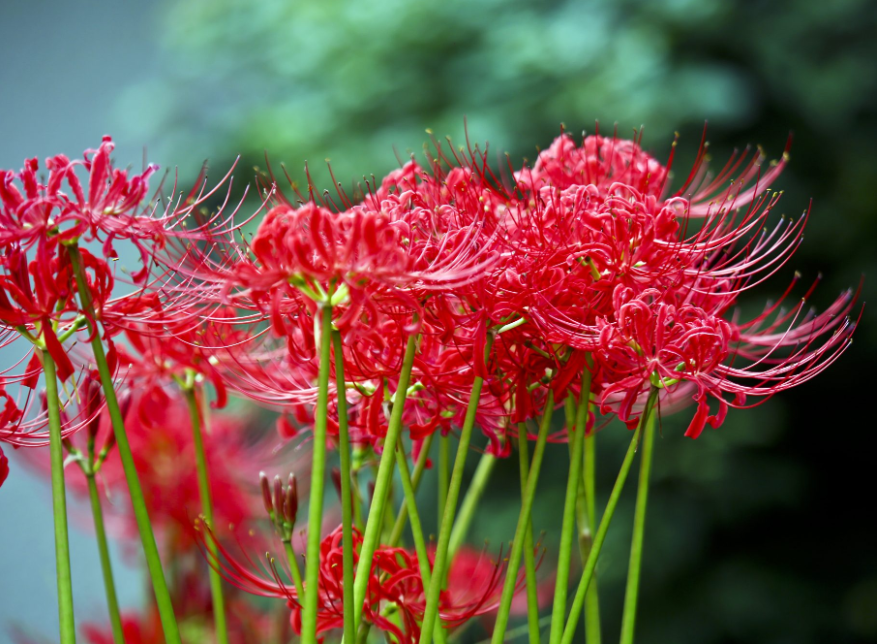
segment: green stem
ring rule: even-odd
[[[540,425],[532,462],[527,479],[527,483],[510,555],[499,608],[492,638],[492,644],[499,644],[504,641],[505,632],[508,624],[511,605],[517,584],[518,574],[524,546],[526,541],[525,534],[531,520],[531,514],[546,444],[548,432],[553,414],[554,408],[554,399],[553,392],[549,389]]]
[[[424,440],[412,476],[412,486],[415,493],[418,489],[429,457],[429,452],[434,438],[434,434],[429,434]],[[389,540],[387,545],[391,547],[397,546],[400,540],[407,521],[408,513],[408,506],[407,499],[403,499]]]
[[[583,607],[586,593],[593,575],[600,552],[634,457],[640,437],[653,407],[655,398],[653,390],[647,402],[646,407],[623,460],[593,542],[563,633],[562,644],[572,644],[576,629],[576,622]]]
[[[303,602],[304,596],[303,582],[297,558],[290,539],[283,541],[288,563],[290,567],[290,571],[299,603]]]
[[[431,577],[428,554],[419,515],[416,504],[416,497],[406,456],[400,439],[397,445],[395,452],[406,503],[409,508],[411,530],[416,552],[423,585],[424,588],[429,588]],[[388,445],[385,449],[389,449]]]
[[[109,614],[115,644],[125,644],[124,636],[113,575],[100,497],[94,474],[85,473],[88,486],[95,529]]]
[[[431,447],[435,434],[428,434],[424,440],[411,478],[412,490],[416,493],[418,489],[428,461]],[[408,500],[406,495],[403,499],[390,536],[386,544],[390,547],[396,547],[400,542],[408,517]],[[370,624],[361,624],[357,642],[364,642],[370,629]],[[437,633],[444,635],[444,631],[437,629]],[[428,582],[423,587],[428,587]]]
[[[442,434],[439,439],[438,478],[438,509],[437,530],[440,530],[442,518],[444,515],[446,504],[450,478],[450,439],[448,435]]]
[[[586,511],[586,524],[581,536],[582,565],[586,562],[592,546],[593,538],[593,533],[596,523],[595,482],[595,446],[596,436],[594,432],[584,437],[583,483]],[[587,644],[601,644],[601,633],[599,599],[596,570],[587,591],[585,603],[585,632]]]
[[[354,624],[360,623],[374,555],[382,529],[384,516],[384,507],[386,503],[394,468],[395,456],[394,449],[401,432],[403,412],[418,339],[412,335],[408,340],[397,390],[395,394],[383,450],[376,478],[374,492],[362,544],[354,581]]]
[[[332,320],[332,307],[324,303],[321,307],[321,322],[319,344],[320,350],[318,380],[318,395],[313,433],[312,464],[305,569],[304,600],[303,605],[301,638],[304,644],[317,644],[317,616],[318,604],[319,562],[326,462],[327,419],[328,411],[328,386],[331,366]]]
[[[466,537],[477,507],[484,493],[491,474],[497,460],[492,454],[484,451],[465,495],[455,524],[451,533],[449,545],[449,559],[453,560],[454,556]]]
[[[649,483],[655,435],[655,414],[649,414],[644,432],[643,447],[640,465],[640,472],[634,518],[633,531],[627,583],[622,620],[622,627],[620,640],[621,644],[633,644],[642,556],[646,511],[648,499]],[[657,395],[657,388],[653,388],[649,399]]]
[[[358,476],[360,468],[362,467],[363,455],[363,447],[360,445],[353,445],[353,459],[351,472],[352,492],[354,496],[353,509],[353,518],[354,524],[360,532],[364,531],[364,524],[362,514],[362,508],[363,500]]]
[[[415,491],[412,481],[407,461],[400,438],[396,451],[397,463],[399,467],[401,480],[405,497],[406,507],[409,507],[411,530],[419,565],[423,588],[427,589],[431,583],[431,576],[429,559],[416,502]],[[435,636],[438,642],[446,642],[447,638],[445,631],[437,623]]]
[[[46,393],[50,446],[52,496],[53,506],[56,566],[60,636],[62,644],[74,644],[76,639],[73,606],[72,580],[69,549],[63,450],[61,434],[60,405],[55,363],[53,359],[47,351],[43,351],[41,356],[44,368],[46,384]]]
[[[532,632],[529,625],[524,625],[507,631],[505,635],[504,642],[509,642],[528,632]],[[546,616],[538,621],[536,629],[538,634],[540,626],[544,626],[549,624],[551,618],[550,616]],[[491,640],[489,638],[478,642],[477,644],[490,644]],[[538,639],[535,641],[538,643]]]
[[[391,476],[389,487],[383,512],[383,519],[381,524],[381,528],[378,540],[378,543],[383,544],[388,540],[391,532],[396,520],[394,509],[396,496],[395,483],[393,476]]]
[[[202,427],[202,418],[199,406],[198,397],[194,387],[184,387],[183,391],[189,409],[196,463],[199,490],[203,516],[207,525],[210,530],[215,530],[213,505],[207,461],[204,446]],[[211,592],[213,603],[214,621],[217,644],[228,644],[228,633],[221,575],[213,566],[209,566],[209,576]],[[206,540],[210,560],[219,561],[215,539]]]
[[[352,513],[351,472],[351,460],[346,393],[344,371],[343,348],[341,336],[338,331],[332,331],[332,338],[335,360],[335,369],[339,426],[339,444],[342,517],[343,575],[343,609],[344,637],[346,642],[354,642],[356,627],[354,620],[353,597],[354,571],[352,527],[353,521]]]
[[[584,435],[583,450],[582,484],[580,487],[576,505],[577,520],[579,531],[579,546],[581,562],[583,566],[587,560],[593,538],[593,532],[596,528],[595,505],[595,433]],[[591,581],[585,600],[584,621],[586,640],[587,644],[600,644],[601,634],[596,571]],[[568,427],[575,423],[574,419],[568,414]],[[570,405],[574,410],[576,406],[574,402]],[[567,402],[572,401],[568,397]]]
[[[97,325],[95,313],[79,249],[75,244],[67,247],[77,285],[83,312],[89,320],[92,350],[99,373],[107,407],[128,487],[134,513],[155,595],[156,603],[167,644],[180,644],[181,640],[169,592],[143,494],[113,383],[113,377],[110,371]]]
[[[439,622],[438,619],[440,595],[447,570],[449,544],[455,517],[459,493],[465,468],[465,464],[484,380],[480,377],[475,377],[466,414],[462,428],[454,464],[448,488],[444,513],[441,520],[438,542],[436,548],[433,574],[430,585],[427,591],[425,612],[422,625],[420,644],[431,644],[433,636],[433,632]],[[493,336],[489,336],[486,350],[489,355]]]
[[[591,380],[591,372],[586,365],[583,372],[580,397],[575,416],[575,424],[567,429],[574,432],[571,445],[570,463],[564,507],[553,605],[549,644],[559,644],[563,631],[563,621],[566,610],[573,538],[576,531],[576,503],[581,482],[581,465],[583,457],[583,444],[589,407]]]
[[[528,631],[530,644],[540,644],[539,608],[538,601],[538,590],[535,569],[535,556],[533,544],[532,519],[526,523],[524,538],[524,558],[527,600]],[[522,422],[518,424],[518,446],[522,504],[525,499],[529,470],[529,451],[526,424]]]

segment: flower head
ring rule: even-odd
[[[7,478],[9,474],[9,462],[7,457],[3,452],[2,448],[0,448],[0,488]]]
[[[379,546],[375,552],[363,609],[363,620],[406,644],[413,644],[418,640],[426,603],[416,555],[403,548]],[[496,608],[499,598],[498,592],[503,576],[503,568],[500,562],[464,550],[450,565],[447,590],[442,593],[439,609],[442,620],[452,628]],[[286,600],[291,610],[291,622],[294,631],[300,634],[302,606],[294,587],[283,580],[276,560],[268,554],[267,565],[259,566],[247,556],[244,562],[234,556],[220,543],[216,542],[218,553],[214,559],[208,548],[203,548],[212,563],[231,584],[253,594]],[[343,624],[343,564],[342,531],[340,526],[321,541],[317,623],[318,634],[341,628]],[[361,533],[353,528],[354,566],[362,543]],[[200,533],[204,543],[214,540],[212,532],[205,528]]]

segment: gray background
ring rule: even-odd
[[[156,46],[154,16],[150,3],[113,3],[4,2],[0,15],[0,167],[19,169],[26,156],[44,158],[61,152],[76,158],[88,147],[97,147],[103,134],[112,134],[122,121],[113,111],[126,87],[151,73]],[[32,474],[8,445],[3,447],[10,459],[11,475],[0,490],[0,642],[12,642],[9,627],[18,624],[39,641],[57,641],[57,617],[50,490],[45,479]],[[71,536],[76,622],[93,620],[106,623],[106,611],[98,556],[86,503],[71,507]],[[113,546],[118,589],[122,608],[137,606],[145,594],[140,572],[120,561],[119,550]],[[120,141],[116,151],[117,163],[141,166],[142,150]],[[14,346],[0,353],[0,364],[8,364],[16,352]]]

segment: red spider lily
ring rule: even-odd
[[[119,364],[128,385],[148,394],[156,389],[161,390],[175,383],[184,387],[194,387],[206,379],[214,386],[217,396],[214,406],[220,408],[225,407],[227,396],[223,368],[223,358],[251,340],[233,322],[235,312],[229,309],[213,308],[207,312],[202,309],[190,311],[188,320],[175,311],[175,317],[169,317],[159,310],[149,322],[131,325],[124,332],[130,348],[119,348]]]
[[[207,577],[201,568],[193,568],[175,575],[171,592],[176,616],[183,630],[201,641],[213,641],[215,635],[212,631],[213,622],[211,597]],[[230,595],[226,597],[226,611],[235,618],[227,624],[229,643],[234,644],[261,644],[272,627],[273,616],[261,612],[242,597]],[[141,612],[124,612],[121,617],[125,644],[165,644],[159,614],[153,605]],[[108,623],[84,623],[81,628],[82,638],[90,644],[113,644],[112,628]]]
[[[670,389],[671,396],[679,380],[689,383],[682,391],[692,390],[697,409],[685,435],[697,438],[707,423],[716,428],[723,422],[728,406],[745,407],[747,396],[766,397],[809,380],[835,361],[849,344],[855,325],[847,318],[854,301],[851,293],[843,294],[824,314],[806,316],[798,322],[803,303],[790,313],[779,312],[773,307],[751,322],[744,324],[729,322],[698,307],[687,305],[676,306],[662,300],[662,293],[652,290],[635,297],[629,289],[619,286],[614,295],[616,319],[601,326],[601,349],[594,354],[599,364],[604,414],[614,407],[621,419],[633,426],[636,422],[634,407],[651,385]],[[708,396],[718,400],[718,412],[712,416],[709,409]],[[614,394],[624,394],[616,405],[611,404]],[[732,394],[732,400],[726,400],[722,394]]]
[[[630,421],[631,407],[646,384],[663,387],[683,379],[699,384],[702,391],[707,387],[703,382],[704,377],[718,368],[729,355],[732,330],[726,321],[709,315],[700,308],[688,306],[678,307],[661,303],[660,292],[651,289],[636,297],[632,290],[619,285],[613,296],[616,312],[614,322],[601,325],[600,348],[596,355],[605,384],[602,393],[604,401],[619,391],[627,393],[617,410],[620,419]],[[721,423],[727,408],[723,400],[719,415],[708,419],[715,428]],[[699,398],[699,404],[706,406],[706,401]],[[610,409],[604,404],[604,413]]]
[[[35,394],[36,376],[34,382],[26,384],[27,397],[21,407],[7,394],[0,389],[0,397],[3,401],[4,407],[0,417],[0,442],[5,442],[18,447],[42,447],[49,444],[48,416],[45,390]],[[66,439],[85,428],[91,427],[103,408],[103,398],[97,394],[97,382],[91,373],[84,371],[63,390],[60,405],[61,438]]]
[[[37,257],[45,273],[49,272],[49,261],[58,251],[58,245],[84,240],[102,243],[104,259],[116,259],[114,244],[118,239],[132,243],[141,255],[141,266],[130,276],[133,281],[153,293],[161,289],[164,294],[163,308],[172,310],[177,300],[188,301],[199,294],[191,289],[185,294],[185,279],[182,284],[166,270],[147,285],[146,278],[159,264],[160,260],[173,256],[168,247],[185,249],[223,235],[229,236],[246,222],[234,223],[234,215],[226,218],[220,213],[211,217],[202,217],[200,210],[218,188],[205,192],[204,185],[195,185],[182,204],[170,202],[162,211],[148,195],[150,179],[158,167],[150,165],[141,174],[130,176],[128,171],[114,168],[111,156],[114,146],[110,137],[105,137],[97,150],[86,150],[82,159],[72,161],[62,154],[46,160],[49,177],[42,184],[38,176],[38,161],[28,160],[21,172],[0,171],[0,246],[5,256],[10,248],[21,248],[26,255],[35,244]],[[130,306],[144,297],[141,292],[112,307],[117,314],[132,313]],[[104,292],[92,294],[97,307],[109,298],[112,282]],[[111,272],[105,268],[99,269],[92,258],[88,268],[102,279]],[[100,311],[104,322],[109,320],[108,311]],[[82,171],[87,172],[86,183],[81,178]]]
[[[56,255],[43,246],[38,249],[36,258],[29,262],[24,252],[16,244],[5,249],[0,264],[0,322],[5,328],[16,329],[31,341],[42,343],[57,365],[58,377],[62,382],[68,379],[74,371],[72,362],[58,339],[56,328],[62,325],[72,325],[77,310],[71,267],[66,258]],[[35,354],[27,368],[30,384],[41,369]]]
[[[481,231],[485,215],[480,196],[483,191],[475,180],[462,180],[459,168],[446,177],[429,175],[413,162],[389,176],[360,204],[337,213],[310,201],[296,209],[283,199],[268,212],[250,246],[251,258],[240,263],[229,276],[226,294],[234,292],[236,304],[251,299],[257,308],[270,315],[276,332],[283,334],[283,318],[314,315],[314,305],[302,302],[296,291],[316,302],[329,300],[337,308],[336,325],[346,336],[350,332],[364,332],[380,322],[380,316],[400,307],[407,313],[406,325],[414,324],[424,294],[452,289],[473,280],[494,260],[490,253],[491,239]],[[373,341],[380,344],[379,336],[373,333]]]
[[[416,555],[402,548],[379,547],[375,553],[363,611],[364,620],[406,644],[417,642],[426,602]],[[442,593],[439,614],[448,627],[457,626],[478,615],[488,613],[497,607],[503,572],[501,563],[488,561],[483,555],[478,559],[467,552],[452,562],[448,576],[448,589]],[[246,565],[234,557],[222,544],[217,542],[218,555],[210,562],[232,584],[252,594],[285,599],[292,611],[291,620],[294,632],[301,633],[301,606],[295,588],[283,581],[275,560],[269,556],[267,566],[260,566],[248,558]],[[321,542],[317,632],[321,634],[343,626],[342,534],[339,526]],[[360,533],[354,528],[354,566],[362,541]],[[205,553],[210,557],[205,541],[215,539],[209,530],[204,530],[201,535]]]
[[[640,148],[640,142],[595,135],[584,137],[579,148],[571,136],[563,133],[545,150],[540,153],[532,169],[524,169],[515,174],[517,187],[527,193],[537,191],[546,185],[561,190],[578,185],[591,185],[604,190],[614,183],[621,182],[632,187],[642,193],[661,198],[666,188],[668,169]]]
[[[535,167],[515,174],[523,199],[506,207],[500,220],[506,250],[485,279],[468,286],[467,308],[479,308],[497,325],[517,318],[528,323],[509,332],[493,350],[501,355],[493,385],[496,392],[508,387],[515,399],[516,414],[525,417],[535,407],[532,396],[544,393],[543,373],[550,368],[558,401],[565,385],[576,386],[566,345],[599,355],[592,391],[602,393],[604,411],[615,409],[630,422],[652,380],[676,383],[681,379],[696,383],[698,410],[688,435],[697,435],[705,422],[720,424],[728,403],[721,398],[721,391],[733,393],[738,406],[746,394],[765,395],[812,377],[840,354],[852,328],[841,319],[849,312],[850,300],[844,295],[823,315],[781,328],[798,314],[784,314],[754,338],[745,329],[764,323],[769,314],[741,327],[721,319],[743,290],[764,281],[783,266],[799,243],[807,215],[796,221],[783,221],[768,232],[765,223],[779,196],[767,193],[767,186],[779,174],[787,158],[760,176],[761,152],[726,191],[719,189],[744,163],[735,157],[716,179],[707,179],[701,154],[688,182],[702,185],[690,199],[664,197],[667,169],[639,149],[639,142],[588,136],[579,148],[564,134],[539,158]],[[682,224],[688,216],[705,216],[704,224],[689,236]],[[719,399],[719,414],[710,416],[706,392]],[[749,367],[729,367],[738,356],[752,363]],[[621,308],[616,298],[620,292],[634,306]],[[816,339],[834,330],[838,332],[816,348]],[[785,347],[786,358],[775,357]],[[629,327],[640,329],[636,339]]]
[[[126,613],[121,616],[124,641],[128,644],[164,644],[165,640],[157,610],[151,610],[146,614]],[[82,638],[90,644],[113,644],[114,640],[111,626],[107,624],[86,623],[81,626]]]
[[[162,222],[151,217],[151,207],[141,205],[147,195],[149,179],[158,167],[150,165],[142,174],[129,178],[126,170],[113,169],[110,155],[114,147],[111,137],[105,137],[98,150],[86,150],[82,160],[71,161],[63,154],[47,159],[46,164],[49,174],[45,184],[40,183],[38,176],[39,165],[36,159],[27,160],[21,172],[0,171],[0,198],[4,207],[0,211],[4,234],[0,236],[0,245],[19,244],[26,249],[36,244],[42,246],[68,242],[83,238],[101,242],[106,258],[116,257],[113,240],[124,239],[132,241],[140,251],[145,263],[148,253],[141,241],[156,239],[162,232]],[[88,173],[87,194],[77,174],[79,166]],[[135,282],[145,277],[145,270],[135,274]],[[14,185],[16,177],[22,185],[24,194]],[[65,183],[70,194],[63,192]]]
[[[23,238],[32,243],[46,237],[53,241],[70,241],[80,238],[103,243],[105,258],[116,257],[112,242],[119,240],[130,240],[141,251],[143,262],[139,277],[145,276],[149,263],[146,258],[156,259],[155,252],[164,248],[165,244],[180,240],[203,240],[232,232],[247,222],[234,223],[233,215],[225,219],[220,215],[204,218],[200,211],[203,205],[230,176],[231,170],[216,187],[207,192],[205,174],[203,170],[196,184],[182,202],[171,203],[162,211],[156,208],[154,201],[148,197],[148,182],[158,167],[150,164],[143,173],[129,178],[128,172],[114,168],[111,156],[114,146],[111,137],[105,136],[98,150],[86,150],[82,160],[71,161],[62,155],[48,159],[49,179],[45,185],[40,184],[36,175],[38,164],[35,159],[27,162],[24,170],[17,174],[3,170],[0,195],[3,199],[7,237],[0,238],[6,242]],[[88,174],[87,196],[77,172],[81,166]],[[23,197],[13,183],[17,176],[27,193]],[[65,182],[72,196],[61,190]]]
[[[178,554],[192,551],[195,544],[192,524],[201,508],[190,419],[186,405],[178,394],[156,386],[148,390],[137,391],[130,400],[130,411],[126,417],[126,427],[150,517],[157,533],[163,535],[163,544]],[[239,524],[253,516],[260,515],[261,499],[257,489],[249,483],[260,469],[265,467],[273,460],[264,443],[246,435],[244,418],[216,414],[211,417],[210,429],[204,440],[205,455],[210,465],[210,478],[216,525]],[[105,507],[109,529],[122,538],[137,534],[134,518],[126,501],[126,482],[118,454],[112,450],[99,469],[98,476],[107,490],[112,502]],[[111,441],[112,431],[107,414],[102,412],[93,427],[98,446]],[[68,475],[68,488],[83,496],[88,493],[85,478]],[[70,445],[84,449],[75,438]]]
[[[575,185],[592,185],[602,190],[617,182],[625,184],[640,193],[662,199],[667,191],[669,174],[675,151],[675,142],[666,167],[641,149],[639,139],[632,141],[598,135],[584,136],[580,147],[568,134],[561,134],[546,151],[541,152],[533,168],[521,170],[514,175],[518,186],[526,195],[548,185],[562,190]],[[707,161],[706,128],[694,165],[685,183],[673,196],[687,198],[691,203],[688,214],[696,217],[709,216],[722,209],[741,208],[764,192],[780,174],[788,161],[788,150],[791,144],[790,138],[781,160],[762,173],[766,157],[760,148],[750,158],[748,149],[741,154],[735,151],[721,171],[714,176],[710,174]]]
[[[2,448],[0,448],[0,488],[7,478],[9,474],[9,462],[7,457],[3,452]]]
[[[507,316],[520,315],[536,323],[549,340],[594,351],[597,340],[596,318],[612,314],[612,294],[619,283],[640,292],[648,287],[688,294],[693,302],[714,310],[728,306],[741,291],[759,283],[780,269],[799,243],[806,217],[793,224],[783,222],[768,234],[762,230],[778,196],[763,195],[751,203],[744,215],[736,217],[732,207],[716,213],[693,235],[685,237],[679,219],[687,215],[689,203],[677,197],[663,202],[619,182],[607,187],[576,186],[560,192],[545,186],[533,208],[510,211],[509,242],[514,249],[509,264],[502,265],[501,281],[485,287],[485,291],[513,298],[512,305],[500,310]]]

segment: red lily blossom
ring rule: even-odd
[[[151,610],[148,614],[144,615],[129,612],[121,615],[124,641],[128,644],[164,644],[165,640],[163,634],[157,610]],[[81,628],[83,639],[90,644],[114,644],[112,629],[109,624],[85,623]]]
[[[7,457],[3,452],[2,448],[0,448],[0,488],[7,478],[9,474],[9,462]]]
[[[120,373],[130,387],[135,387],[149,397],[149,392],[176,384],[182,387],[201,389],[201,382],[207,380],[213,385],[217,395],[213,407],[223,408],[228,400],[223,372],[227,356],[251,340],[234,322],[235,311],[224,308],[212,308],[208,311],[197,309],[187,313],[188,319],[177,311],[172,319],[159,310],[149,322],[131,325],[124,331],[129,347],[119,347]]]
[[[640,142],[597,135],[584,137],[579,148],[569,134],[560,134],[550,146],[540,153],[533,167],[515,173],[516,186],[527,193],[537,191],[546,185],[561,190],[578,185],[589,185],[604,189],[616,182],[622,182],[645,194],[660,198],[665,191],[669,169],[641,149]]]
[[[195,544],[192,524],[201,507],[195,460],[191,425],[186,405],[177,392],[155,386],[132,394],[126,420],[128,434],[150,516],[157,533],[163,535],[163,545],[178,554],[192,551]],[[273,460],[265,443],[248,438],[244,430],[245,419],[224,414],[213,414],[204,445],[206,457],[210,465],[210,476],[216,525],[238,525],[254,516],[260,516],[261,500],[257,489],[249,483],[256,473]],[[122,538],[137,533],[134,518],[127,504],[126,483],[118,453],[110,450],[97,475],[109,493],[111,502],[105,506],[108,528]],[[112,441],[112,429],[106,413],[102,412],[92,426],[98,446]],[[84,477],[68,476],[68,487],[75,492],[86,496],[87,489]],[[85,448],[74,439],[71,446]]]
[[[87,150],[81,160],[72,161],[63,154],[47,159],[46,164],[49,174],[45,184],[41,183],[38,176],[39,165],[36,159],[27,160],[21,172],[0,171],[0,197],[3,207],[0,212],[4,232],[0,237],[0,245],[19,244],[26,250],[34,245],[51,246],[84,238],[102,243],[105,258],[117,257],[112,243],[117,239],[131,240],[140,251],[145,263],[148,252],[141,242],[154,239],[162,233],[162,222],[151,217],[151,207],[141,205],[147,195],[149,179],[158,167],[151,165],[142,173],[129,178],[127,171],[113,168],[110,156],[114,146],[111,137],[105,137],[98,150]],[[80,166],[88,173],[87,192],[76,172]],[[146,275],[144,270],[134,275],[137,282]],[[16,178],[22,186],[23,194],[14,184]]]
[[[172,597],[176,616],[183,631],[189,633],[198,633],[200,637],[212,641],[215,637],[213,630],[212,601],[206,574],[200,566],[175,573],[172,588]],[[230,594],[225,597],[227,614],[235,616],[227,625],[227,633],[230,644],[261,644],[275,621],[273,616],[259,610],[243,597]],[[125,644],[164,644],[165,640],[158,611],[153,604],[141,612],[124,612],[121,616]],[[90,644],[114,644],[111,626],[107,623],[87,622],[81,626],[82,639]],[[181,563],[178,558],[177,567]]]
[[[669,187],[668,179],[675,152],[675,140],[666,167],[641,149],[641,141],[619,139],[616,134],[610,138],[597,134],[584,137],[579,147],[569,134],[562,134],[547,149],[540,153],[534,166],[515,173],[516,186],[527,194],[548,185],[562,190],[575,185],[591,185],[604,189],[617,182],[623,183],[642,194],[664,199]],[[766,172],[761,172],[766,158],[760,147],[751,157],[748,149],[741,153],[735,152],[716,176],[710,175],[707,158],[706,128],[704,132],[695,162],[686,181],[672,197],[685,197],[692,203],[687,215],[698,217],[709,216],[734,204],[732,208],[742,208],[769,188],[787,164],[791,137],[779,162],[770,165]]]
[[[16,244],[5,249],[0,262],[0,322],[6,329],[16,329],[32,342],[42,344],[57,364],[58,377],[63,382],[73,374],[74,366],[58,338],[56,327],[72,326],[77,310],[71,267],[65,257],[50,253],[46,247],[40,247],[34,260],[29,262],[25,253]],[[26,369],[25,383],[31,386],[41,369],[35,353]]]
[[[363,611],[364,620],[405,644],[417,643],[426,602],[416,555],[402,548],[379,546],[375,553]],[[442,594],[438,613],[450,629],[478,615],[489,613],[498,605],[503,569],[501,562],[490,562],[483,556],[476,560],[468,552],[451,563],[448,576],[449,587]],[[246,565],[233,556],[222,544],[217,542],[218,555],[210,563],[220,571],[228,582],[252,594],[285,599],[290,607],[292,628],[297,634],[301,633],[301,606],[295,588],[282,579],[275,559],[269,557],[267,567],[256,566],[248,557]],[[321,541],[317,634],[343,627],[342,532],[340,526]],[[362,541],[359,531],[354,528],[354,566]],[[201,534],[202,541],[215,539],[206,528]],[[261,568],[255,573],[251,567]],[[205,546],[207,556],[212,557]]]
[[[811,315],[797,321],[804,302],[790,313],[774,313],[776,307],[769,307],[765,313],[749,323],[730,322],[693,305],[676,306],[662,300],[662,294],[653,289],[635,297],[630,289],[619,286],[614,295],[616,312],[614,321],[601,323],[601,349],[593,354],[599,363],[604,413],[613,408],[624,422],[635,425],[634,405],[650,386],[669,388],[671,396],[680,380],[691,384],[697,408],[686,435],[696,439],[707,423],[716,428],[723,422],[728,406],[745,407],[747,397],[767,397],[811,379],[837,359],[848,345],[855,326],[847,316],[855,300],[851,293],[843,294],[823,315]],[[718,401],[718,412],[714,415],[709,412],[709,396]],[[610,404],[614,394],[625,394],[617,405]]]
[[[19,406],[7,393],[0,389],[0,398],[3,402],[3,410],[0,414],[0,442],[5,442],[18,447],[42,447],[49,444],[48,416],[45,391],[35,392],[37,380],[34,376],[34,383],[25,383],[24,389],[27,393],[24,403]],[[97,384],[95,376],[87,371],[83,371],[61,392],[60,409],[61,438],[67,439],[86,427],[91,427],[103,408],[103,398],[97,394]]]
[[[372,332],[385,315],[405,317],[402,323],[416,332],[424,295],[454,288],[473,280],[495,259],[487,251],[491,243],[478,224],[486,218],[479,196],[483,191],[475,180],[461,180],[459,168],[447,176],[431,176],[412,162],[390,175],[358,205],[336,212],[311,200],[296,208],[281,196],[265,217],[250,245],[251,256],[238,264],[228,277],[225,295],[241,306],[252,306],[270,316],[276,334],[285,335],[284,318],[314,317],[316,302],[331,302],[334,308],[336,327],[346,336],[351,333],[370,334],[371,341],[381,346],[380,334]],[[452,177],[454,189],[449,188]]]

